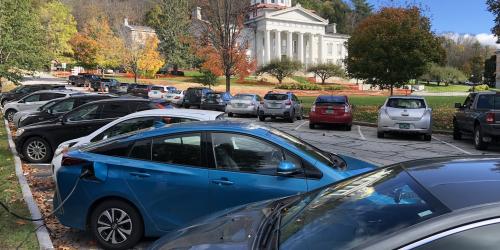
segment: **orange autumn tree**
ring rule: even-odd
[[[151,37],[147,39],[141,54],[138,61],[138,68],[140,72],[144,75],[149,77],[153,77],[163,66],[165,62],[163,58],[158,51],[159,41],[157,37]]]
[[[196,46],[195,49],[195,55],[202,60],[201,68],[204,70],[208,70],[217,76],[225,76],[223,61],[220,54],[211,46]],[[231,75],[238,76],[241,80],[253,73],[256,69],[256,64],[255,60],[251,60],[246,54],[246,48],[244,47],[241,49],[235,49],[231,51],[231,56],[235,62],[234,66],[231,70]]]

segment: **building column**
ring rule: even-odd
[[[323,35],[319,35],[319,40],[318,57],[318,62],[319,64],[324,63],[324,44],[323,44],[324,42]]]
[[[269,30],[265,30],[265,39],[264,50],[265,56],[264,65],[269,63],[271,59],[271,51],[270,46],[271,48],[270,36],[270,32]]]
[[[290,60],[294,60],[293,55],[293,33],[289,31],[287,33],[287,56]]]
[[[297,49],[298,55],[298,60],[303,64],[305,64],[304,55],[304,33],[299,33],[298,36],[298,51]]]
[[[277,30],[279,31],[275,31],[275,55],[277,60],[281,60],[281,31]]]
[[[309,47],[309,52],[308,50],[309,55],[308,66],[313,65],[314,61],[313,63],[313,58],[314,46],[313,39],[314,35],[312,34],[313,33],[309,34],[309,41],[308,39]]]

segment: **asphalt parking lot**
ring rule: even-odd
[[[310,129],[307,120],[299,121],[292,123],[280,120],[260,122],[255,118],[246,118],[228,118],[228,119],[260,123],[279,129],[299,137],[323,150],[336,153],[349,155],[381,166],[409,160],[432,157],[455,155],[459,155],[496,154],[500,151],[498,146],[493,146],[487,151],[479,151],[474,149],[470,137],[460,141],[456,141],[452,139],[451,135],[435,134],[431,142],[423,141],[419,136],[407,135],[394,135],[381,139],[377,138],[377,128],[354,125],[351,131],[343,131],[343,129],[327,126],[317,129]]]
[[[321,127],[313,130],[309,128],[308,120],[300,120],[293,123],[278,119],[261,122],[255,117],[243,117],[229,118],[228,116],[227,120],[232,120],[260,124],[276,128],[299,137],[308,142],[323,150],[336,153],[343,155],[348,155],[381,166],[409,160],[432,157],[455,155],[460,155],[495,154],[500,151],[500,146],[493,146],[487,151],[478,151],[474,149],[470,137],[460,141],[454,141],[450,135],[439,134],[435,134],[430,142],[424,141],[418,136],[391,136],[381,139],[377,138],[377,128],[354,125],[351,131],[345,131],[341,128],[331,127]],[[64,242],[70,242],[71,246],[77,248],[95,248],[96,246],[89,233],[81,232],[77,230],[68,230],[62,237]],[[39,170],[37,178],[50,178],[50,170],[48,168]],[[28,82],[33,84],[48,83],[64,83],[59,80],[51,80],[41,79]],[[150,241],[144,241],[138,247],[138,249],[146,248],[150,243]],[[83,88],[68,87],[82,92]]]

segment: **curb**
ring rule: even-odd
[[[15,168],[17,177],[22,190],[23,198],[28,206],[31,216],[31,218],[41,218],[42,216],[40,211],[38,207],[33,198],[33,196],[29,186],[24,175],[22,168],[22,163],[17,153],[12,137],[8,123],[5,119],[4,122],[6,127],[9,144],[10,149],[14,157]],[[38,230],[36,230],[36,234],[39,244],[40,249],[44,250],[47,249],[54,249],[54,247],[49,234],[47,230],[42,221],[34,221],[33,223]]]

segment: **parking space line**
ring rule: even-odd
[[[361,140],[366,140],[366,139],[361,130],[361,126],[357,125],[357,129],[360,136]]]
[[[464,153],[469,155],[473,155],[474,154],[470,152],[460,148],[452,144],[439,139],[437,137],[433,136],[432,137],[432,138],[442,143],[447,145],[460,151]]]
[[[302,126],[308,122],[309,121],[305,121],[293,129],[296,131],[302,127]]]

